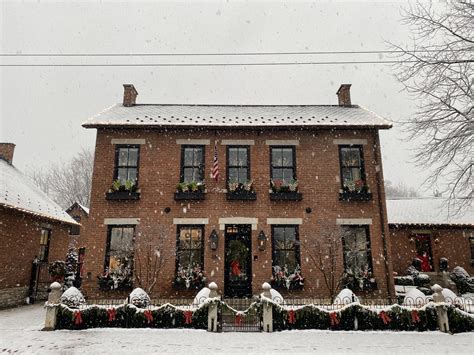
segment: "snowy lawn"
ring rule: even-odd
[[[468,333],[449,335],[438,332],[384,332],[380,331],[362,332],[339,332],[311,330],[307,331],[288,331],[269,334],[263,333],[225,333],[215,334],[200,330],[160,329],[112,329],[108,328],[77,331],[64,330],[51,332],[40,332],[44,319],[44,310],[41,304],[0,311],[0,352],[55,353],[124,353],[199,354],[227,353],[231,354],[244,353],[248,354],[289,353],[299,354],[306,353],[371,353],[375,354],[392,353],[440,354],[444,353],[461,354],[471,354],[474,347],[474,333]]]

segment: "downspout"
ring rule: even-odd
[[[375,152],[374,152],[376,167],[376,178],[378,201],[379,213],[380,217],[381,233],[382,242],[383,246],[383,253],[387,288],[389,301],[391,302],[393,301],[392,294],[392,290],[394,289],[394,285],[392,285],[392,278],[389,274],[389,260],[387,244],[387,240],[385,218],[385,206],[382,199],[382,166],[380,154],[381,150],[379,135],[379,131],[375,129]]]

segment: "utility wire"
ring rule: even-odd
[[[324,62],[290,62],[244,63],[152,63],[148,64],[142,63],[122,63],[116,64],[112,63],[108,64],[0,64],[0,67],[202,67],[217,66],[215,67],[224,66],[278,66],[301,65],[333,65],[356,64],[391,64],[412,62],[416,61],[326,61]]]

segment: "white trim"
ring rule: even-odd
[[[336,220],[336,224],[339,225],[372,225],[372,219],[370,218],[339,218],[337,219]]]
[[[333,144],[338,145],[367,145],[367,139],[334,139],[333,142]]]
[[[299,145],[299,140],[266,140],[265,143],[268,146],[280,146],[295,145],[295,146]]]
[[[301,225],[302,223],[302,218],[267,218],[267,224],[270,225]]]
[[[229,139],[224,139],[221,141],[221,145],[254,145],[256,141],[252,140],[247,140]]]
[[[177,139],[176,142],[176,144],[183,145],[210,145],[210,140],[208,139]]]
[[[114,138],[111,140],[111,144],[115,145],[118,144],[137,145],[146,144],[145,139],[126,139],[118,138]]]
[[[140,219],[138,218],[105,218],[104,220],[104,224],[107,225],[136,225],[140,223]]]
[[[173,224],[178,225],[190,225],[197,224],[195,225],[203,224],[207,224],[209,223],[209,219],[207,218],[173,218]]]
[[[225,230],[225,225],[228,224],[251,224],[252,226],[252,230],[257,230],[258,218],[246,217],[230,217],[226,218],[219,218],[219,222],[218,220],[220,230]]]

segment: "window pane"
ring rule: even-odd
[[[281,169],[282,173],[282,180],[283,180],[288,183],[292,180],[293,180],[293,169]]]
[[[282,252],[276,251],[274,255],[273,266],[279,266],[282,270],[284,266],[286,261],[285,262],[285,257],[284,252]]]
[[[128,178],[128,169],[126,168],[119,168],[118,170],[118,174],[117,179],[123,184],[125,184],[125,182]]]
[[[341,148],[341,162],[342,166],[350,167],[351,166],[360,166],[361,164],[360,153],[360,149],[358,148]]]
[[[287,249],[291,249],[295,247],[296,236],[296,232],[295,228],[291,227],[286,227],[284,231],[285,239],[285,248]]]
[[[238,149],[236,148],[229,148],[229,158],[228,156],[229,162],[229,166],[236,166],[238,163]]]
[[[273,232],[274,243],[275,249],[284,249],[284,243],[285,245],[284,238],[284,228],[280,227],[274,227]]]
[[[200,182],[202,182],[201,173],[201,169],[199,168],[194,168],[193,171],[193,181]]]
[[[296,268],[297,264],[296,256],[296,252],[292,250],[293,251],[287,251],[285,256],[286,258],[285,263],[286,261],[286,265],[290,274],[293,273]]]
[[[282,149],[282,166],[287,166],[285,167],[291,166],[289,167],[293,166],[293,149],[289,148],[286,148]]]
[[[194,152],[193,148],[184,148],[184,165],[187,166],[192,166],[193,164],[193,160]]]
[[[272,166],[281,166],[283,161],[282,156],[282,152],[280,148],[272,148]]]
[[[179,248],[182,249],[187,249],[191,248],[191,230],[188,228],[182,228],[180,229],[179,242]]]
[[[246,167],[247,165],[247,149],[245,148],[239,148],[238,151],[238,165],[242,167]]]
[[[283,180],[283,169],[273,168],[272,169],[272,179],[275,180]]]
[[[351,168],[352,178],[354,182],[362,180],[361,169],[359,168]]]
[[[135,168],[128,168],[127,173],[127,179],[130,180],[134,181],[137,180],[137,169]]]
[[[240,168],[238,172],[238,182],[241,183],[246,183],[247,179],[247,169],[245,168]]]
[[[129,166],[137,166],[138,158],[138,148],[129,148],[128,165]]]
[[[128,148],[119,148],[118,161],[118,165],[121,166],[126,166],[128,161]]]
[[[196,249],[200,249],[202,246],[202,230],[199,228],[195,228],[191,230],[191,248]]]
[[[179,265],[186,268],[189,266],[190,262],[190,252],[187,250],[179,250],[177,254],[177,260]]]
[[[228,178],[229,182],[238,182],[238,169],[236,168],[229,168],[229,176]]]
[[[193,181],[193,168],[184,168],[184,176],[183,180],[185,183],[189,183]]]
[[[202,153],[203,153],[201,148],[195,148],[194,151],[194,158],[193,165],[196,166],[201,166],[203,160]]]

